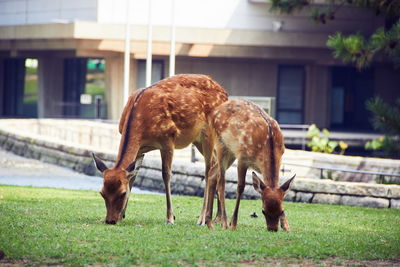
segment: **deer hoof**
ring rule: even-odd
[[[164,224],[169,225],[175,225],[173,224],[175,223],[168,221]]]

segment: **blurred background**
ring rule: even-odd
[[[230,95],[252,97],[267,106],[281,124],[314,124],[333,130],[356,132],[373,130],[365,104],[366,100],[379,94],[384,101],[392,105],[399,96],[400,73],[384,55],[375,56],[369,67],[359,70],[352,64],[346,64],[340,59],[335,59],[330,48],[326,44],[329,36],[339,31],[344,34],[357,33],[368,36],[379,27],[390,27],[394,22],[375,12],[352,5],[342,5],[329,22],[317,23],[310,18],[311,6],[306,6],[299,11],[288,14],[270,10],[271,1],[255,0],[198,1],[185,0],[0,0],[0,118],[91,118],[96,117],[111,120],[118,120],[128,94],[148,84],[167,77],[172,74],[187,73],[201,73],[210,75],[226,89]],[[124,68],[128,70],[129,85],[124,85]],[[313,6],[323,7],[326,1],[315,1]],[[124,61],[126,50],[129,60]]]

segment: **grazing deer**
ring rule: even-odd
[[[137,162],[142,159],[144,153],[153,150],[159,149],[161,153],[162,165],[162,175],[166,191],[167,212],[166,224],[174,224],[174,215],[171,200],[170,186],[171,168],[174,148],[183,148],[193,143],[203,155],[205,159],[206,170],[205,175],[207,184],[207,175],[212,163],[212,145],[209,137],[208,118],[215,107],[227,100],[227,94],[223,88],[208,76],[191,74],[184,74],[167,78],[149,87],[136,91],[129,99],[122,113],[119,126],[119,130],[122,136],[120,142],[118,155],[114,167],[110,169],[93,153],[96,168],[104,174],[103,186],[100,192],[105,201],[107,213],[105,223],[110,224],[115,224],[124,218],[128,199],[138,169]],[[205,219],[206,191],[202,211],[198,223],[204,223]]]
[[[238,183],[237,187],[236,204],[230,224],[231,229],[236,229],[240,199],[245,187],[246,172],[249,167],[261,173],[265,181],[261,181],[253,171],[253,188],[260,193],[263,204],[262,211],[266,220],[268,231],[277,231],[279,222],[284,230],[289,231],[289,227],[282,206],[283,198],[293,180],[294,176],[280,187],[278,186],[281,158],[284,152],[284,139],[277,122],[273,119],[258,106],[252,102],[242,99],[227,101],[216,108],[210,117],[210,128],[213,136],[217,163],[212,166],[209,173],[206,221],[209,228],[213,228],[212,216],[214,195],[218,184],[218,195],[221,207],[222,225],[224,229],[228,228],[225,206],[225,172],[237,158]]]

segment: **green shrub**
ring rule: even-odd
[[[331,154],[335,152],[335,148],[339,146],[340,150],[339,154],[344,154],[344,153],[348,146],[345,142],[342,141],[338,142],[330,140],[329,139],[330,132],[325,128],[322,131],[323,136],[321,138],[321,132],[319,128],[314,124],[312,124],[308,129],[306,137],[311,139],[311,141],[306,145],[314,152],[318,152],[327,153]]]

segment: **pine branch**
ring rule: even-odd
[[[389,31],[385,32],[383,28],[379,28],[370,38],[367,42],[360,33],[350,35],[345,37],[339,32],[332,36],[330,35],[326,45],[335,51],[333,53],[335,58],[341,58],[346,63],[352,63],[356,65],[359,70],[368,66],[376,54],[381,51],[387,54],[393,61],[395,65],[400,64],[400,21],[394,25],[392,27]]]
[[[374,97],[376,98],[371,99],[366,102],[366,106],[368,110],[370,110],[374,114],[371,121],[375,129],[381,130],[388,135],[399,136],[400,134],[400,110],[399,112],[400,105],[400,97],[397,101],[397,106],[391,106],[386,103],[379,97]]]

